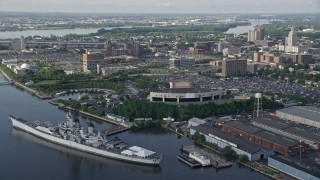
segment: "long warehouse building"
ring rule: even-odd
[[[318,108],[311,106],[295,106],[291,107],[279,110],[276,111],[276,116],[282,119],[292,121],[297,123],[315,127],[318,128],[320,128],[320,108]]]

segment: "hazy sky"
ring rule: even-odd
[[[320,0],[0,0],[0,11],[22,11],[45,12],[93,12],[116,13],[259,13],[263,14],[266,13],[295,13],[293,12],[302,13],[308,12],[315,13],[320,13]]]

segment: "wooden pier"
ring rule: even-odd
[[[199,148],[195,146],[191,145],[192,146],[182,146],[180,150],[183,152],[188,153],[188,154],[192,152],[196,152],[205,156],[209,158],[212,164],[212,166],[216,168],[217,169],[227,168],[232,166],[232,163],[229,162],[222,158],[218,155],[214,153],[206,151],[206,150]]]

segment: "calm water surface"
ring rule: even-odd
[[[34,35],[49,37],[52,35],[60,36],[64,36],[71,33],[72,34],[86,34],[93,33],[97,32],[100,28],[77,28],[73,29],[68,29],[48,30],[36,30],[16,31],[8,31],[0,32],[0,39],[17,38],[21,36],[27,37],[28,36],[36,36]],[[248,26],[238,26],[234,28],[231,28],[227,31],[224,33],[244,33],[249,31],[247,30],[253,29],[257,24],[258,26],[258,22],[257,20],[253,20],[251,19],[250,21],[252,24]],[[269,21],[265,19],[261,19],[259,25],[271,23]],[[130,28],[130,26],[125,26],[121,28]],[[107,27],[104,29],[111,29],[114,27]]]
[[[164,159],[161,163],[160,167],[151,167],[126,163],[96,156],[63,147],[50,143],[18,130],[12,129],[11,124],[8,119],[9,114],[20,116],[30,120],[49,121],[53,123],[64,121],[65,117],[65,112],[50,104],[46,101],[40,100],[26,92],[10,85],[0,85],[0,180],[73,180],[137,179],[167,180],[188,179],[219,179],[224,180],[247,179],[245,180],[269,179],[261,174],[251,171],[245,168],[241,168],[235,165],[233,167],[217,171],[213,168],[206,168],[192,169],[176,159],[179,154],[179,146],[193,144],[188,138],[178,138],[176,135],[161,129],[148,130],[136,132],[128,131],[117,135],[128,143],[152,149],[163,154]],[[91,120],[99,129],[110,128],[112,125],[88,119],[80,118],[83,124]],[[6,81],[0,72],[0,82]]]

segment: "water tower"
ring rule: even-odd
[[[261,117],[263,115],[262,106],[262,94],[260,93],[256,93],[255,96],[255,101],[254,106],[253,117]]]

